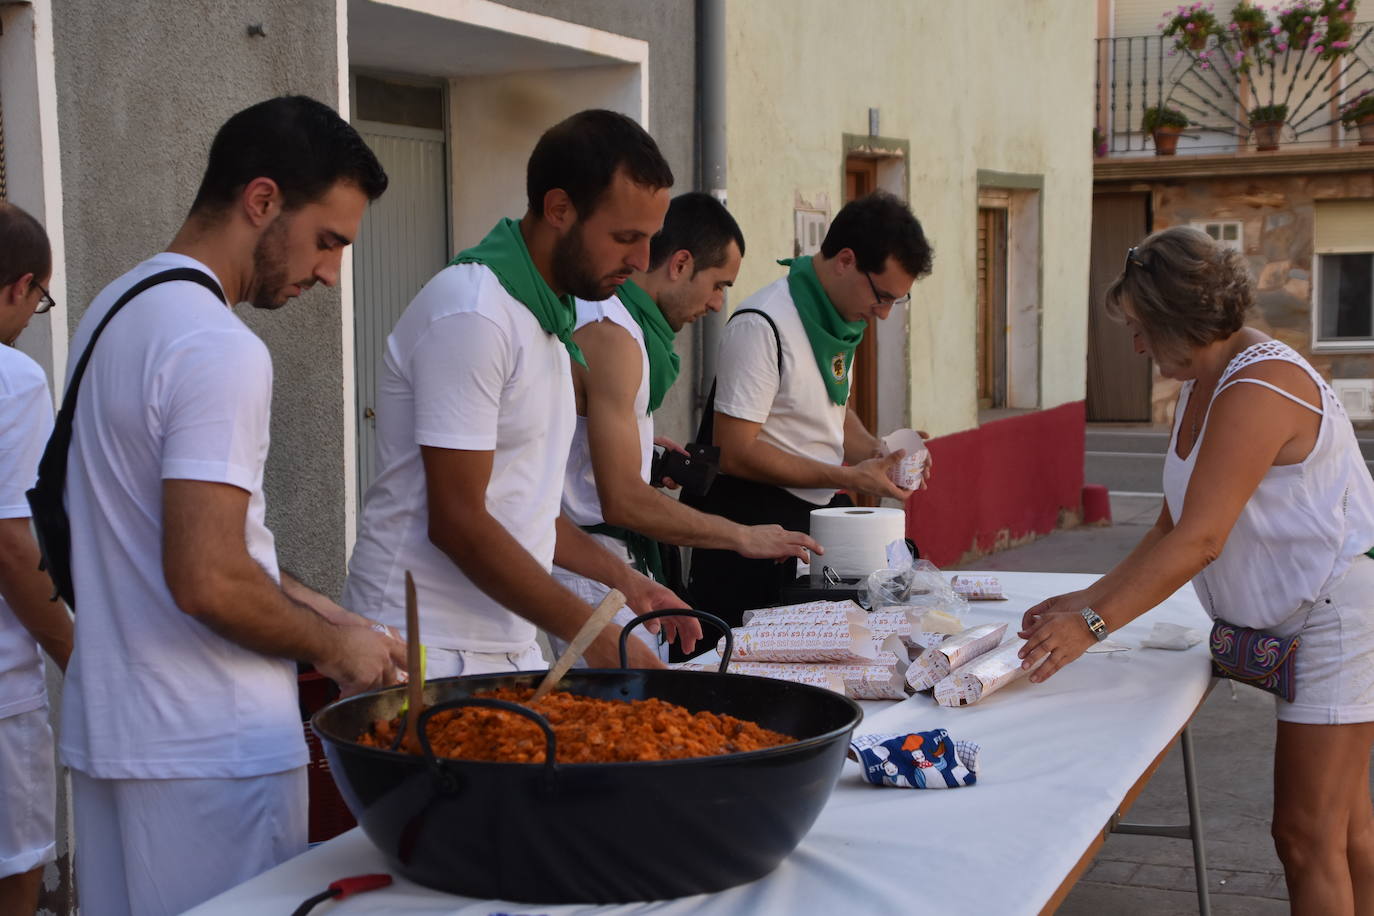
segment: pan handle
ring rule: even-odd
[[[545,733],[545,779],[550,787],[553,783],[556,755],[556,742],[555,733],[545,717],[528,707],[512,702],[490,698],[476,697],[465,697],[430,706],[421,713],[417,722],[418,738],[428,767],[441,788],[452,791],[455,787],[453,778],[445,771],[442,760],[435,756],[427,734],[428,719],[439,712],[467,707],[479,707],[496,709],[520,715],[532,721]]]
[[[663,617],[678,616],[689,616],[711,625],[723,632],[726,644],[718,672],[725,673],[733,652],[733,632],[725,621],[711,614],[701,611],[689,609],[665,609],[640,615],[622,628],[619,641],[620,668],[628,668],[627,640],[632,630],[643,623]]]

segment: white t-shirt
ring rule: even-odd
[[[788,453],[833,465],[843,464],[846,405],[836,405],[830,398],[801,319],[793,302],[785,276],[755,293],[738,307],[765,312],[777,326],[777,337],[763,316],[745,313],[731,319],[725,327],[719,348],[715,410],[731,417],[762,424],[759,440]],[[786,487],[787,492],[820,507],[834,498],[834,489]],[[779,373],[776,339],[781,341],[782,377]]]
[[[377,391],[377,477],[367,493],[344,596],[346,607],[398,627],[404,627],[404,572],[410,569],[416,582],[423,642],[448,649],[508,653],[526,648],[536,638],[536,627],[486,595],[428,536],[427,491],[420,446],[494,452],[492,473],[486,491],[486,509],[546,570],[551,568],[575,409],[567,349],[557,337],[544,331],[528,308],[511,296],[487,266],[465,263],[443,269],[416,295],[387,339]]]
[[[162,481],[176,479],[226,483],[250,493],[244,536],[248,552],[274,580],[278,577],[274,540],[264,523],[263,470],[269,443],[272,365],[266,346],[212,292],[188,280],[158,284],[130,301],[110,322],[96,344],[79,392],[66,488],[77,611],[74,653],[64,685],[61,752],[66,764],[97,778],[237,778],[283,771],[309,762],[299,717],[295,663],[246,649],[219,635],[178,608],[166,584],[162,561]],[[145,276],[176,267],[209,268],[185,256],[162,252],[101,290],[83,317],[71,344],[73,368],[100,320],[122,294]]]
[[[36,479],[37,467],[53,424],[52,401],[43,371],[29,356],[11,347],[0,345],[0,519],[28,518],[32,515],[25,495]],[[0,719],[30,711],[46,705],[46,694],[39,646],[0,596]]]
[[[642,330],[616,295],[602,301],[576,300],[577,310],[576,329],[595,321],[608,320],[625,329],[634,340],[640,352],[642,377],[633,403],[638,430],[641,462],[640,474],[645,483],[649,481],[653,450],[654,424],[648,410],[649,398],[649,363]],[[604,518],[595,481],[585,416],[578,415],[568,462],[563,497],[563,512],[576,524],[586,526],[601,524]]]

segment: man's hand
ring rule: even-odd
[[[329,653],[315,660],[316,669],[339,685],[343,698],[400,682],[405,669],[405,643],[365,626],[336,626]]]
[[[905,451],[898,450],[884,457],[878,458],[870,458],[848,468],[846,488],[871,496],[892,498],[904,502],[912,495],[913,491],[900,488],[894,484],[889,476],[889,470],[897,466],[905,455]]]
[[[738,542],[734,549],[742,556],[754,559],[776,559],[781,561],[793,556],[805,562],[809,561],[809,553],[824,554],[823,548],[805,533],[787,530],[778,525],[757,525],[753,526],[741,526]]]
[[[615,633],[614,639],[599,639],[583,654],[590,668],[616,669],[620,667],[618,647],[618,635],[613,627],[609,627],[610,632]],[[666,666],[645,641],[632,636],[626,643],[628,668],[665,670]]]
[[[628,605],[638,616],[659,610],[689,608],[673,591],[647,577],[628,569],[629,575],[621,590],[626,596]],[[696,618],[684,616],[659,618],[644,624],[643,628],[652,633],[658,633],[661,628],[669,642],[677,641],[684,652],[691,652],[696,643],[702,636],[701,624]]]

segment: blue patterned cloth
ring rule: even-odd
[[[953,740],[945,729],[900,735],[859,735],[851,741],[849,756],[859,762],[864,779],[875,785],[908,788],[930,789],[951,788],[975,784],[977,777],[979,744]]]

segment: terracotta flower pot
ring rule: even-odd
[[[1268,121],[1251,123],[1252,132],[1256,143],[1257,151],[1271,151],[1279,149],[1280,133],[1284,123],[1280,121]]]
[[[1209,33],[1205,31],[1195,31],[1187,34],[1186,44],[1189,49],[1195,51],[1200,51],[1205,49],[1208,41]]]
[[[1239,24],[1237,32],[1239,42],[1242,47],[1247,49],[1252,48],[1259,43],[1264,33],[1258,23],[1248,22]]]
[[[1175,155],[1179,136],[1182,132],[1182,128],[1170,126],[1162,126],[1154,129],[1152,133],[1157,156],[1170,156]]]
[[[1355,122],[1355,126],[1358,132],[1360,146],[1374,146],[1374,113],[1363,116]]]

